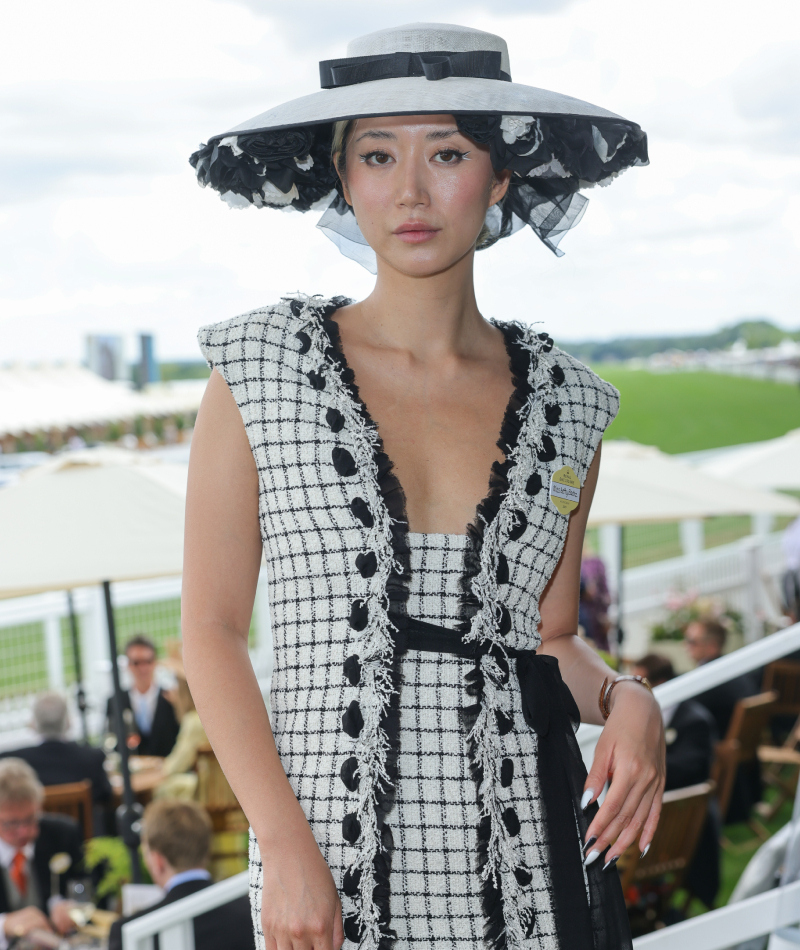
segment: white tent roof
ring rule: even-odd
[[[789,497],[758,490],[707,474],[652,447],[624,441],[607,440],[603,443],[599,479],[589,518],[589,526],[613,523],[619,524],[704,518],[719,515],[768,513],[779,515],[800,515],[800,503]]]
[[[778,438],[732,448],[722,455],[712,458],[697,467],[711,476],[730,479],[751,487],[766,489],[800,489],[800,427]]]
[[[64,454],[28,472],[13,486],[0,490],[0,599],[99,583],[105,580],[131,580],[182,573],[184,511],[187,465],[159,463],[140,453],[111,449],[100,449]]]
[[[82,367],[71,365],[31,367],[15,366],[0,368],[0,436],[46,431],[131,420],[139,416],[165,416],[198,410],[207,380],[192,380],[154,385],[139,393],[125,383],[108,381]]]

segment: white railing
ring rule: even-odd
[[[771,933],[769,950],[779,950],[793,942],[800,944],[800,931],[795,931],[793,925],[800,923],[800,880],[634,940],[634,950],[726,950],[745,940]],[[164,950],[194,950],[193,918],[248,892],[248,871],[123,925],[123,950],[152,950],[152,937],[158,934]],[[788,628],[654,688],[654,694],[662,705],[683,701],[727,680],[764,665],[800,648],[800,623]],[[585,729],[592,730],[592,751],[602,727],[581,726],[578,735]],[[793,820],[800,821],[800,806],[796,803]],[[585,735],[581,750],[585,758],[588,747]]]
[[[161,950],[194,950],[195,944],[194,940],[193,919],[248,893],[248,872],[245,871],[133,920],[123,925],[121,930],[123,950],[153,950],[153,936],[158,935]]]

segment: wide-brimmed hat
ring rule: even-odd
[[[555,92],[512,82],[507,44],[500,36],[458,25],[419,23],[374,32],[349,42],[346,57],[320,62],[321,90],[277,106],[212,138],[189,158],[202,185],[210,185],[233,207],[258,206],[302,211],[326,209],[318,225],[348,255],[375,273],[375,256],[360,231],[350,206],[345,202],[331,158],[333,122],[371,116],[433,114],[453,114],[460,131],[478,143],[489,146],[494,168],[513,170],[506,197],[488,210],[482,248],[528,224],[556,255],[561,237],[581,219],[587,199],[579,192],[596,184],[606,184],[630,166],[648,164],[646,135],[638,125],[598,106]]]

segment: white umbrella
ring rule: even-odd
[[[736,447],[699,465],[700,470],[712,476],[730,479],[745,485],[765,489],[800,489],[800,429],[796,429],[778,438]]]
[[[610,440],[603,443],[599,479],[589,517],[589,526],[697,519],[721,515],[766,513],[778,515],[800,515],[800,503],[793,498],[742,485],[707,473],[660,451],[656,448],[625,441]]]
[[[118,581],[181,574],[187,466],[151,461],[141,453],[112,449],[98,449],[64,454],[28,472],[15,484],[0,491],[0,599],[101,583],[109,578]]]

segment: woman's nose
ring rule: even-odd
[[[413,155],[399,163],[399,176],[397,198],[398,205],[410,208],[429,204],[429,195],[426,180],[425,169]]]

